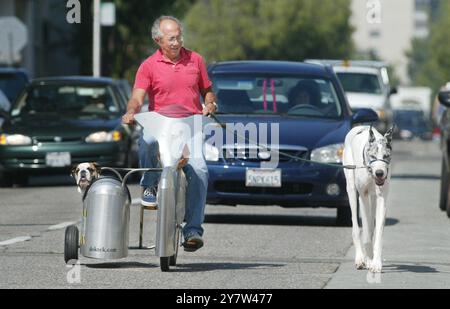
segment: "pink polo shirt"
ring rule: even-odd
[[[194,114],[202,114],[202,107],[200,101],[200,89],[205,89],[211,86],[212,82],[209,80],[205,64],[203,59],[198,53],[182,48],[180,53],[182,58],[175,64],[164,58],[160,49],[144,61],[140,66],[137,72],[135,80],[134,89],[145,89],[149,98],[149,111],[154,111],[158,112],[161,108],[174,104],[183,106]]]

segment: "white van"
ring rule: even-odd
[[[377,112],[380,120],[377,125],[377,129],[382,133],[386,132],[393,123],[393,112],[390,101],[390,96],[398,91],[394,88],[390,87],[386,63],[375,61],[356,61],[334,60],[306,60],[306,62],[332,66],[341,83],[346,94],[351,108],[355,110],[362,108],[371,108]]]

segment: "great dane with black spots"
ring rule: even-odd
[[[391,175],[390,171],[393,127],[383,136],[374,128],[367,126],[359,126],[352,129],[346,136],[343,160],[344,165],[357,167],[354,169],[345,169],[345,174],[347,185],[347,189],[352,215],[352,230],[353,242],[356,250],[355,259],[356,269],[362,269],[366,268],[373,273],[380,273],[382,269],[382,237],[386,215],[386,203]],[[358,223],[358,195],[362,225],[362,240],[360,234],[360,229]]]

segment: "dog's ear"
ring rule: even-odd
[[[376,138],[375,140],[375,136],[372,129],[372,126],[370,126],[369,132],[370,134],[369,143],[371,143],[375,142]]]
[[[392,142],[393,135],[394,133],[395,125],[394,125],[385,133],[384,137],[386,138],[387,142],[388,145],[390,146]]]
[[[73,166],[71,170],[71,174],[70,172],[71,177],[76,178],[76,172],[78,165],[74,166]]]
[[[93,167],[94,167],[97,174],[100,175],[101,171],[101,166],[96,162],[92,162]]]

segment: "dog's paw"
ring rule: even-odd
[[[361,270],[366,268],[366,260],[364,256],[357,256],[355,259],[355,265],[357,270]]]
[[[369,263],[368,267],[369,271],[373,273],[381,273],[382,271],[382,262],[379,260],[373,260]]]

